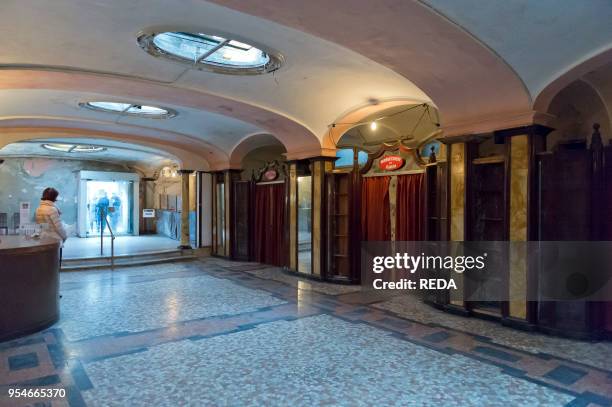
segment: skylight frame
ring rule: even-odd
[[[69,154],[72,153],[82,153],[86,154],[105,152],[107,148],[99,146],[86,144],[79,144],[57,143],[42,143],[41,147],[49,151]]]
[[[128,116],[151,119],[169,119],[177,116],[178,112],[173,109],[162,106],[126,102],[94,100],[96,101],[87,101],[78,103],[80,107],[95,111],[116,114],[124,116]],[[155,114],[128,111],[135,106],[145,106],[165,111],[163,112],[165,113]],[[94,105],[91,103],[104,103],[111,104],[126,105],[127,107],[122,110],[117,110]]]
[[[217,35],[202,32],[173,31],[165,31],[144,33],[137,38],[140,47],[148,53],[154,56],[163,58],[186,65],[193,69],[225,74],[242,75],[256,75],[274,72],[280,68],[284,62],[284,58],[280,53],[272,51],[263,47],[244,42],[240,39],[223,34]],[[190,41],[198,41],[211,46],[204,54],[197,57],[194,53],[194,58],[188,58],[184,55],[180,55],[159,47],[155,42],[155,37],[162,34],[174,35],[188,37]],[[259,65],[251,65],[225,64],[218,62],[205,60],[217,52],[227,47],[237,50],[243,51],[247,51],[254,49],[266,54],[268,60],[265,64]]]

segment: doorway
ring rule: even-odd
[[[86,180],[86,200],[87,204],[86,225],[86,237],[100,235],[101,231],[106,235],[111,234],[104,222],[101,222],[102,216],[106,216],[114,234],[117,235],[133,234],[131,218],[132,194],[129,193],[132,186],[132,181],[106,181]]]
[[[285,226],[284,222],[285,206],[285,182],[271,182],[269,183],[260,183],[255,186],[254,213],[254,260],[260,263],[281,266],[285,265],[286,258],[285,249]]]
[[[101,222],[101,213],[105,213],[114,235],[139,235],[139,183],[140,177],[136,174],[132,173],[89,171],[79,171],[78,211],[78,237],[99,237],[101,232],[108,236],[111,232]]]

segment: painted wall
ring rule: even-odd
[[[72,235],[76,232],[78,187],[77,174],[79,170],[104,171],[130,171],[124,166],[94,161],[66,160],[61,160],[42,158],[3,158],[4,162],[0,166],[0,212],[5,212],[9,214],[9,227],[13,227],[12,217],[14,213],[19,213],[19,202],[30,202],[31,208],[31,216],[27,222],[33,222],[35,213],[43,190],[47,187],[55,187],[60,193],[58,198],[57,205],[62,213],[62,221],[70,226],[69,230]]]

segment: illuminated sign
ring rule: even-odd
[[[143,218],[154,218],[155,216],[155,209],[143,209]]]
[[[389,155],[382,158],[379,162],[379,168],[386,171],[391,171],[399,169],[403,167],[405,161],[402,157],[393,155]]]

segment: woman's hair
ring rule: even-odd
[[[55,202],[59,194],[59,192],[55,189],[51,187],[48,187],[43,191],[41,199],[50,201]]]

